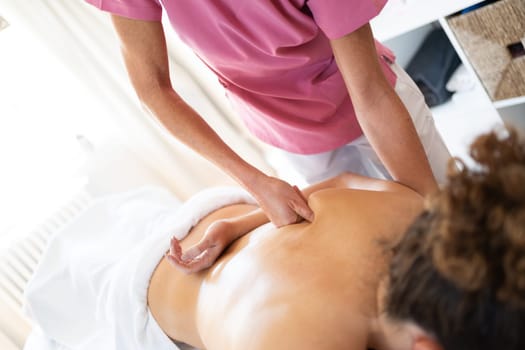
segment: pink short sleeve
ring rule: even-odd
[[[370,21],[373,18],[378,15],[388,0],[308,0],[306,3],[311,11],[317,24],[325,34],[325,35],[331,39],[339,38],[354,31]]]
[[[162,17],[162,8],[158,0],[84,0],[88,3],[104,11],[117,15],[128,18],[149,21],[160,21]]]

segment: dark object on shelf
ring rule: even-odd
[[[406,70],[418,86],[423,94],[427,105],[431,107],[444,103],[451,97],[452,93],[446,89],[447,82],[461,62],[459,57],[453,47],[450,43],[444,31],[440,28],[436,28],[429,33],[422,44],[408,65]]]
[[[450,26],[465,53],[483,84],[485,89],[493,101],[502,100],[525,95],[525,50],[523,45],[525,41],[525,0],[501,0],[465,14],[453,17],[448,20]]]

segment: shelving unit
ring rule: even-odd
[[[482,2],[482,0],[390,0],[385,7],[380,15],[371,22],[375,37],[395,52],[398,57],[398,63],[403,66],[407,64],[422,42],[429,31],[436,26],[442,27],[466,68],[472,76],[475,86],[471,91],[456,93],[450,101],[432,109],[436,124],[443,136],[452,154],[463,157],[466,153],[466,148],[472,138],[477,134],[489,129],[503,121],[511,123],[525,130],[525,96],[494,102],[489,97],[448,23],[447,18],[461,10]]]
[[[406,33],[466,8],[481,2],[483,0],[389,0],[387,4],[379,16],[373,19],[371,23],[373,28],[375,37],[380,41],[385,41]]]

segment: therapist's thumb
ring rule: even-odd
[[[314,219],[314,215],[313,211],[309,208],[307,203],[303,201],[299,202],[293,201],[290,204],[291,209],[297,214],[299,218],[295,222],[295,223],[299,222],[303,219],[308,220],[306,221],[312,222]]]
[[[307,204],[305,203],[304,205],[300,206],[298,206],[295,210],[298,215],[308,221],[311,222],[313,221],[315,217],[313,211],[309,208]]]
[[[298,201],[295,201],[291,203],[292,209],[301,217],[310,222],[312,222],[313,221],[315,217],[314,213],[308,205],[308,204],[307,200],[299,189],[295,186],[293,186],[294,189],[300,198]]]

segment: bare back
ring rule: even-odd
[[[163,259],[152,276],[148,297],[149,308],[161,327],[170,337],[206,350],[239,349],[348,349],[350,344],[365,349],[368,343],[366,320],[376,315],[377,286],[386,269],[390,254],[389,249],[400,237],[408,225],[421,209],[421,200],[419,196],[407,191],[395,191],[397,185],[393,184],[393,192],[380,192],[345,189],[332,189],[319,191],[310,196],[309,203],[316,216],[315,222],[292,225],[277,229],[269,224],[262,226],[234,242],[210,269],[194,275],[186,275],[173,268]],[[247,205],[235,205],[218,210],[200,222],[182,243],[189,246],[197,241],[212,220],[241,214],[253,208]]]

